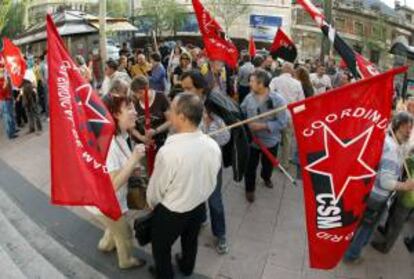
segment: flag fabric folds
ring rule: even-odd
[[[205,49],[207,57],[211,60],[218,60],[224,62],[233,69],[237,66],[239,53],[236,47],[232,42],[226,35],[221,27],[215,19],[211,17],[210,13],[206,10],[199,0],[192,0],[194,10],[199,26],[200,32],[202,36]]]
[[[7,71],[10,76],[11,81],[13,86],[17,88],[21,86],[27,68],[25,59],[24,59],[23,55],[18,47],[14,45],[12,41],[5,37],[3,39],[3,50],[2,52],[5,59],[5,66]]]
[[[97,207],[103,214],[115,220],[121,216],[121,212],[110,177],[106,168],[106,157],[115,129],[114,121],[105,106],[92,88],[90,84],[83,79],[78,68],[69,55],[50,15],[47,15],[47,38],[50,98],[50,143],[51,165],[51,199],[53,204],[73,206],[77,205]]]
[[[256,56],[256,52],[257,52],[253,36],[250,36],[249,43],[249,54],[251,58],[255,57]]]
[[[324,94],[291,104],[288,107],[291,113],[298,145],[299,157],[302,168],[310,264],[311,268],[328,269],[334,268],[343,256],[363,215],[366,206],[365,202],[373,186],[378,165],[381,157],[385,135],[391,115],[393,91],[393,81],[395,75],[404,72],[407,68],[398,68],[373,77],[367,78]]]
[[[289,38],[285,32],[280,28],[278,28],[278,30],[276,34],[273,42],[270,49],[270,53],[274,59],[280,58],[284,60],[292,63],[296,60],[297,56],[297,49],[291,38]]]
[[[297,2],[307,11],[315,22],[321,29],[324,35],[328,37],[331,42],[332,42],[335,49],[342,58],[351,72],[354,77],[358,79],[370,77],[379,74],[379,73],[374,64],[370,62],[361,55],[357,53],[340,37],[336,31],[330,24],[326,22],[323,14],[312,4],[311,0],[298,0]]]

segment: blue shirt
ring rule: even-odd
[[[259,119],[255,122],[262,123],[266,123],[268,129],[259,131],[252,132],[254,136],[261,140],[266,147],[273,147],[281,141],[281,131],[287,126],[288,122],[288,115],[285,109],[277,114]],[[241,109],[246,118],[250,118],[255,116],[266,112],[287,105],[286,101],[278,93],[274,92],[269,92],[268,96],[264,102],[259,103],[254,93],[250,92],[246,97],[241,105]],[[257,147],[254,143],[253,147]]]
[[[162,64],[158,64],[158,65],[152,68],[151,75],[149,78],[149,84],[150,88],[156,91],[163,92],[165,91],[165,85],[167,77],[165,68]]]

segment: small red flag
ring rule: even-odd
[[[275,36],[274,40],[270,49],[270,52],[273,58],[275,59],[279,57],[285,60],[293,63],[296,59],[297,55],[297,51],[296,47],[291,38],[289,38],[285,32],[280,28],[278,28],[278,30]]]
[[[249,45],[249,54],[251,58],[255,57],[256,55],[256,48],[253,36],[250,36]]]
[[[84,205],[96,206],[105,215],[115,220],[121,216],[121,212],[110,177],[106,168],[106,156],[115,131],[114,121],[103,103],[90,85],[81,75],[79,69],[69,55],[50,15],[47,15],[47,36],[50,103],[50,140],[51,162],[51,198],[53,204],[64,205]]]
[[[27,66],[23,56],[19,48],[12,43],[12,41],[5,37],[3,39],[3,55],[5,59],[5,63],[6,69],[11,79],[13,86],[18,88],[21,86]]]
[[[147,170],[149,178],[152,174],[154,166],[155,158],[155,151],[154,144],[150,143],[150,144],[146,146],[147,166]],[[148,88],[146,88],[145,91],[144,101],[145,117],[145,130],[148,131],[151,129],[151,118],[149,100],[149,95]]]
[[[335,267],[342,258],[363,215],[366,205],[366,200],[373,186],[377,168],[381,158],[385,135],[391,115],[393,92],[393,84],[394,76],[407,70],[407,68],[400,68],[341,87],[326,94],[320,95],[289,105],[295,130],[303,179],[310,263],[311,268],[330,269]]]
[[[236,68],[238,61],[238,56],[239,56],[237,48],[227,36],[221,27],[215,19],[211,17],[209,13],[200,2],[199,0],[192,0],[193,7],[196,15],[199,26],[200,32],[202,36],[207,57],[211,60],[217,60],[222,61],[232,68]]]

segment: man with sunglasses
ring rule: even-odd
[[[269,87],[271,79],[268,73],[262,69],[257,69],[250,75],[250,84],[251,92],[245,98],[241,105],[241,109],[247,119],[285,105],[286,105],[286,100],[276,92],[272,91]],[[253,136],[260,140],[268,149],[273,155],[277,155],[278,146],[281,140],[281,131],[287,126],[288,120],[286,109],[276,114],[253,122],[248,124]],[[271,180],[273,166],[269,159],[265,156],[256,144],[251,143],[249,160],[245,176],[246,198],[248,202],[253,203],[255,199],[256,172],[260,158],[261,158],[262,167],[261,176],[264,181],[264,185],[268,188],[273,188],[273,184]]]

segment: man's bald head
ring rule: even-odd
[[[288,73],[292,75],[294,74],[294,66],[293,64],[289,62],[285,62],[282,66],[282,73]]]

